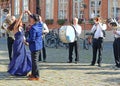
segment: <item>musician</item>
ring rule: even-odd
[[[13,43],[15,39],[14,36],[13,31],[9,31],[8,28],[4,28],[7,33],[7,40],[8,52],[9,58],[11,62],[12,58],[12,49]],[[16,19],[15,16],[11,16],[11,20],[13,23]]]
[[[95,19],[94,17],[94,23],[95,23],[92,28],[91,31],[92,34],[93,32],[93,39],[92,43],[93,43],[92,47],[93,51],[93,56],[91,64],[91,66],[94,66],[96,62],[97,54],[98,51],[98,57],[97,64],[98,62],[98,67],[101,67],[102,56],[103,44],[104,35],[102,30],[106,30],[107,28],[106,24],[103,24],[100,17],[96,17]]]
[[[39,17],[40,21],[42,24],[42,30],[43,28],[42,33],[42,40],[43,46],[42,51],[43,55],[43,62],[46,62],[46,53],[45,40],[44,42],[45,38],[45,36],[48,32],[49,34],[49,30],[46,24],[42,21],[42,17],[40,15]],[[41,52],[39,56],[39,61],[41,61],[42,60],[41,57]]]
[[[76,40],[74,42],[70,43],[69,44],[69,59],[68,63],[72,63],[73,57],[72,59],[73,51],[73,47],[75,50],[75,56],[76,54],[75,62],[76,64],[79,60],[79,46],[78,37],[80,36],[82,29],[80,25],[78,25],[78,18],[75,17],[73,20],[73,26],[72,24],[74,31],[75,29]]]
[[[113,53],[114,53],[114,59],[115,59],[115,63],[116,65],[115,65],[117,68],[120,68],[120,25],[119,24],[115,24],[115,22],[112,22],[111,24],[108,24],[110,26],[110,28],[112,28],[113,29],[113,34],[114,34],[114,42],[113,42]],[[112,24],[112,23],[114,23]],[[117,21],[116,21],[117,22]],[[114,25],[113,25],[114,24]]]

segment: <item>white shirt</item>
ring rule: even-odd
[[[82,31],[82,30],[81,26],[77,24],[78,25],[73,25],[77,33],[77,36],[80,37],[80,35]]]
[[[93,26],[91,30],[92,33],[94,33],[94,38],[97,38],[98,39],[99,37],[104,37],[103,34],[102,30],[106,30],[107,29],[107,25],[105,24],[100,23],[96,25],[93,25]],[[94,31],[96,32],[94,33]],[[95,30],[96,30],[96,31]]]
[[[48,32],[49,34],[49,30],[46,24],[42,22],[42,34],[43,32],[42,36],[43,40],[45,40],[45,36]]]
[[[42,25],[43,29],[42,27],[43,31],[43,33],[50,33],[49,32],[49,30],[46,24],[44,23],[42,23],[43,27]],[[44,31],[45,31],[46,32],[44,32]]]
[[[4,30],[7,32],[9,38],[10,37],[12,38],[15,39],[13,31],[10,31],[7,29]]]
[[[116,32],[118,33],[116,34],[114,34],[115,39],[116,38],[119,38],[120,36],[120,28],[118,28]]]
[[[10,32],[7,32],[10,38],[11,36],[14,40],[15,39],[14,36],[14,35],[13,31],[8,31]]]

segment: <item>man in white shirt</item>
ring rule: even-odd
[[[46,62],[46,51],[45,44],[44,39],[45,41],[45,36],[48,32],[49,34],[49,30],[46,24],[42,21],[42,17],[40,16],[39,17],[41,24],[42,22],[43,31],[43,35],[42,33],[43,42],[42,40],[43,44],[42,52],[43,54],[43,62]],[[41,57],[41,53],[39,56],[39,61],[42,61]]]
[[[93,51],[93,58],[91,64],[91,66],[94,66],[96,62],[97,54],[97,50],[98,52],[98,58],[97,62],[99,67],[101,67],[102,56],[103,44],[104,35],[103,30],[106,30],[107,28],[106,24],[101,23],[101,18],[100,17],[96,17],[94,20],[95,24],[93,26],[91,30],[91,33],[93,33],[93,47],[92,45]]]
[[[111,28],[113,29],[114,39],[113,46],[113,50],[115,62],[115,66],[118,68],[120,68],[120,25],[118,23],[116,27],[113,27],[112,24],[108,24],[110,27]]]
[[[73,52],[73,47],[75,50],[75,56],[76,54],[75,62],[76,64],[79,60],[79,47],[78,36],[79,38],[82,30],[82,29],[80,25],[78,25],[78,18],[75,17],[73,20],[73,27],[75,31],[76,39],[74,42],[70,43],[69,44],[69,59],[68,63],[72,63],[72,59],[74,58],[72,58]]]

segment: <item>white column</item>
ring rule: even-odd
[[[116,10],[117,4],[116,0],[114,0],[113,4],[114,10],[114,18],[116,18]]]
[[[79,14],[80,8],[80,0],[78,0],[78,15],[77,13],[78,17],[76,18],[79,18]]]
[[[11,4],[9,4],[9,13],[11,16]]]
[[[95,16],[97,16],[97,1],[96,0],[94,1],[95,3]]]
[[[0,27],[2,24],[2,15],[1,10],[2,12],[1,7],[0,5],[0,7]]]
[[[1,28],[2,22],[2,12],[1,14],[2,10],[1,12],[1,5],[0,8],[0,26]],[[0,38],[2,36],[1,31],[3,29],[0,28]]]

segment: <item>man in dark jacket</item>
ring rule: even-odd
[[[29,39],[28,37],[27,41],[29,44],[29,48],[31,52],[32,62],[32,73],[30,77],[29,76],[29,80],[39,80],[39,71],[37,61],[38,61],[37,58],[38,60],[40,53],[41,48],[42,50],[42,25],[39,21],[39,15],[37,14],[31,14],[28,10],[27,12],[30,16],[32,20],[33,18],[33,23],[34,23],[31,27],[30,31],[29,32]]]

